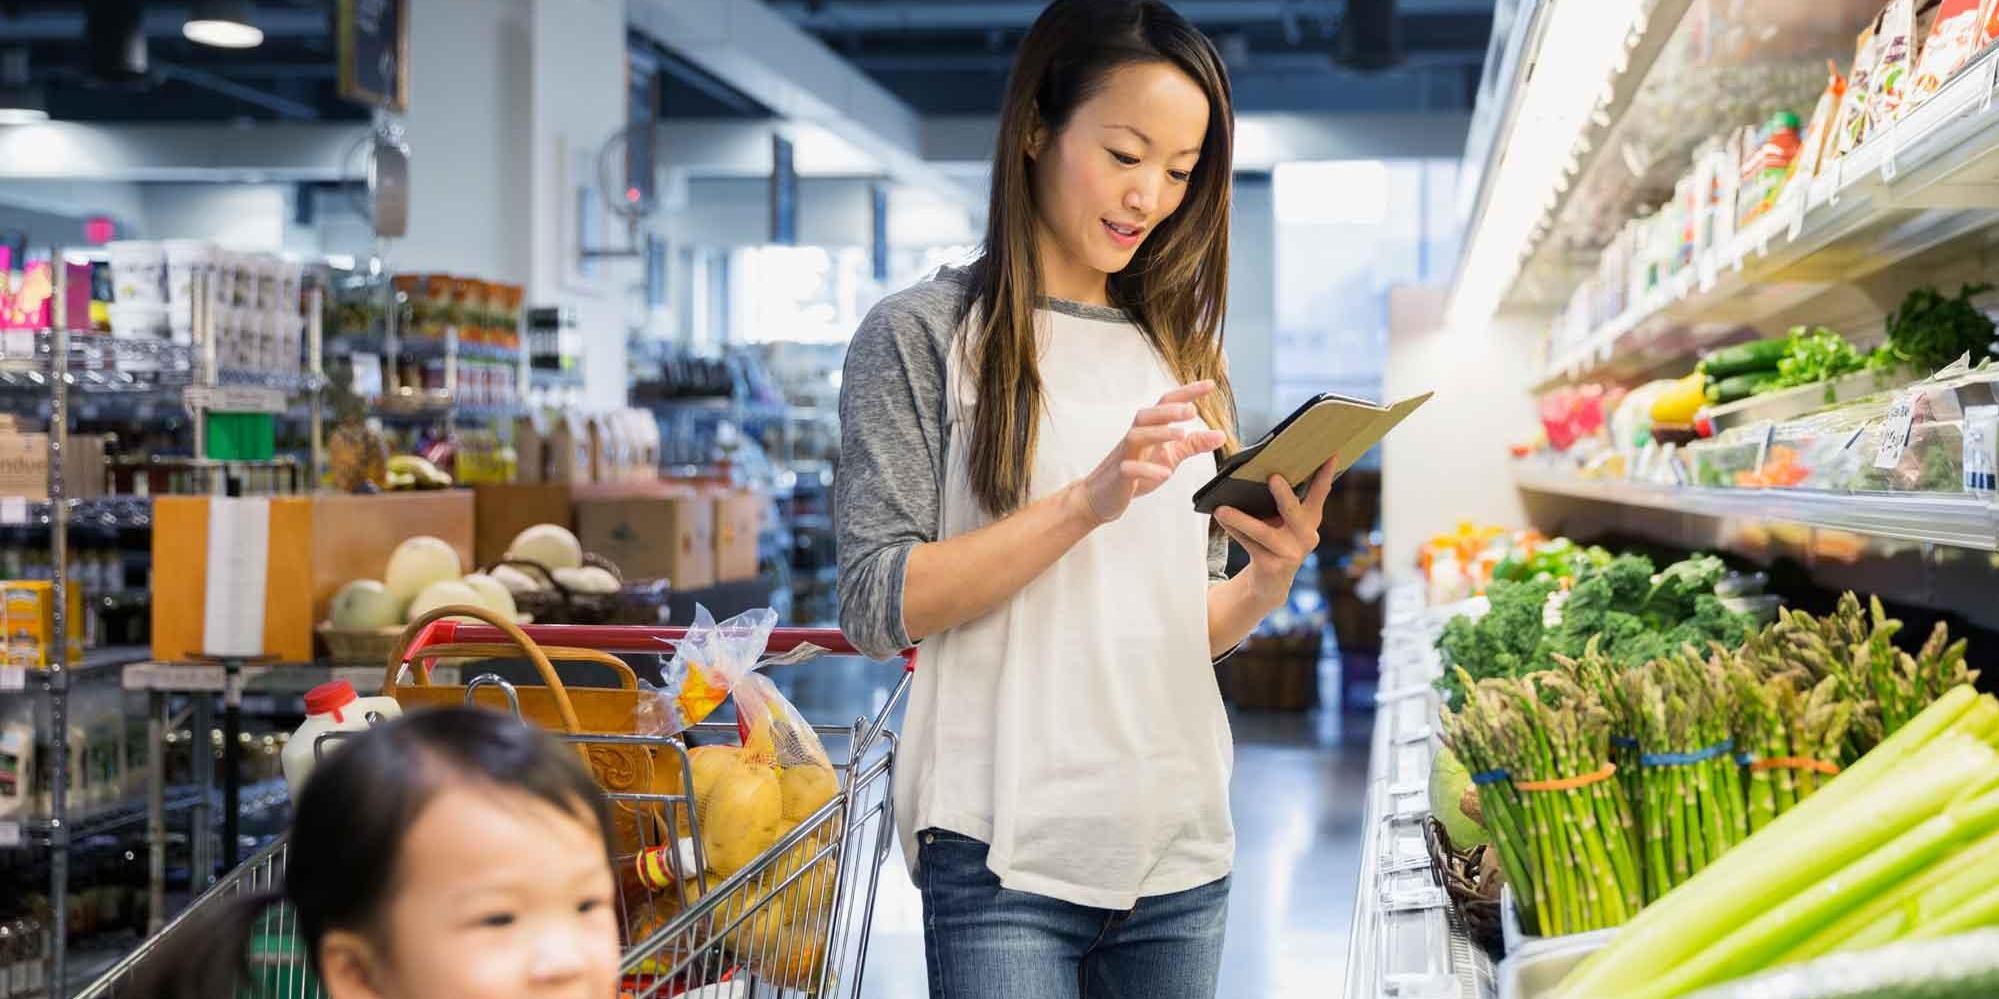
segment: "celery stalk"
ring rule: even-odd
[[[1908,935],[1908,939],[1926,939],[1945,936],[1999,923],[1999,885],[1990,885],[1984,893],[1970,897],[1933,922],[1919,925]]]
[[[1631,999],[1665,999],[1763,969],[1839,913],[1883,893],[1966,842],[1999,827],[1999,794],[1990,794],[1957,803],[1839,870],[1837,874],[1820,880],[1709,944],[1697,955],[1631,994]]]
[[[1837,919],[1792,949],[1778,964],[1786,964],[1809,960],[1837,950],[1864,949],[1889,943],[1905,935],[1912,926],[1922,921],[1922,913],[1944,912],[1967,897],[1999,883],[1999,833],[1994,833],[1931,864],[1927,869]]]
[[[1844,774],[1741,846],[1725,854],[1701,875],[1638,914],[1609,945],[1582,963],[1560,986],[1560,994],[1583,999],[1634,994],[1643,984],[1698,953],[1725,932],[1891,840],[1953,800],[1962,791],[1965,773],[1986,773],[1999,766],[1999,752],[1968,737],[1941,738],[1923,745],[1965,711],[1976,696],[1967,688],[1952,691]],[[1872,762],[1876,752],[1889,762]]]

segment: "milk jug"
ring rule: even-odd
[[[297,803],[302,788],[318,758],[316,747],[321,737],[329,733],[350,733],[364,731],[373,724],[401,716],[400,704],[391,696],[360,698],[347,680],[336,680],[313,688],[305,695],[306,719],[289,740],[281,756],[282,769],[292,801]],[[323,751],[330,752],[338,748],[341,739],[327,740]]]

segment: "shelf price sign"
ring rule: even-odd
[[[0,821],[0,848],[18,847],[23,841],[22,826],[19,822],[9,821]]]
[[[0,692],[16,692],[26,690],[26,668],[15,666],[0,666]]]
[[[1883,426],[1882,435],[1873,463],[1875,469],[1891,469],[1896,467],[1902,459],[1913,424],[1915,405],[1919,392],[1911,391],[1900,396],[1891,407]]]

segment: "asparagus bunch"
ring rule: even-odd
[[[1864,609],[1855,593],[1842,595],[1833,614],[1823,618],[1795,611],[1780,611],[1780,620],[1765,633],[1771,648],[1766,652],[1808,671],[1814,679],[1836,678],[1839,698],[1856,705],[1846,736],[1845,759],[1856,759],[1913,718],[1945,692],[1957,686],[1974,682],[1979,673],[1965,665],[1965,640],[1950,642],[1947,626],[1939,622],[1921,649],[1913,656],[1892,644],[1903,623],[1888,616],[1878,598],[1871,598]]]
[[[1587,780],[1602,771],[1609,752],[1609,716],[1598,699],[1564,674],[1545,672],[1518,678],[1492,678],[1467,684],[1463,710],[1444,713],[1445,740],[1471,770],[1507,774],[1506,780],[1479,784],[1480,803],[1501,852],[1501,862],[1523,902],[1523,916],[1543,934],[1560,935],[1620,925],[1643,905],[1642,883],[1631,836],[1633,819],[1619,782],[1608,778]]]
[[[1847,760],[1848,735],[1856,718],[1869,709],[1870,702],[1855,702],[1844,697],[1841,677],[1830,675],[1816,678],[1779,635],[1780,624],[1751,637],[1732,657],[1731,677],[1736,695],[1735,739],[1748,767],[1744,777],[1751,831],[1759,830],[1828,781]]]
[[[1697,874],[1749,833],[1740,774],[1731,742],[1734,692],[1722,655],[1704,659],[1691,647],[1626,673],[1620,680],[1626,701],[1635,707],[1642,789],[1637,806],[1644,824],[1647,866],[1646,897],[1653,900]]]
[[[1548,866],[1538,850],[1542,840],[1529,834],[1527,811],[1505,769],[1511,754],[1504,748],[1518,740],[1522,724],[1511,698],[1504,693],[1505,684],[1492,681],[1475,681],[1463,668],[1454,668],[1462,695],[1460,711],[1442,708],[1443,740],[1473,776],[1483,824],[1492,836],[1506,880],[1513,886],[1525,922],[1537,926],[1537,914],[1548,906],[1546,884],[1538,875]]]

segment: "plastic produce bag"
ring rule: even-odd
[[[635,730],[639,735],[666,736],[678,734],[706,719],[758,664],[777,619],[776,611],[766,608],[748,611],[718,624],[704,606],[697,605],[694,622],[661,671],[663,684],[657,688],[642,680]]]

